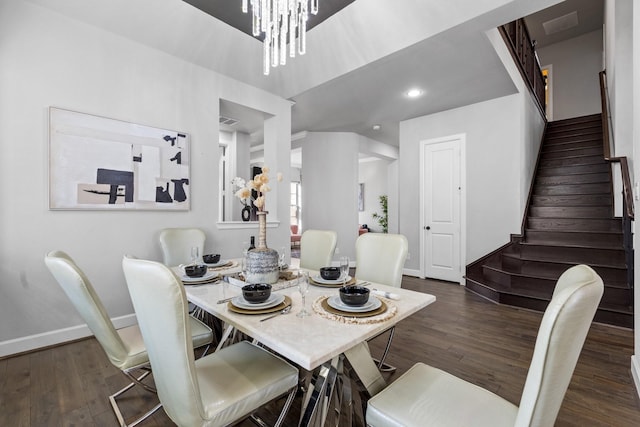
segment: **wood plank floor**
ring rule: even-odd
[[[436,295],[437,302],[398,325],[388,361],[399,368],[390,381],[419,361],[435,366],[488,389],[518,405],[541,317],[540,313],[492,304],[454,284],[404,277],[403,287]],[[116,426],[117,422],[106,397],[127,383],[126,378],[111,366],[95,339],[87,339],[73,343],[0,360],[0,426]],[[595,324],[591,328],[557,421],[556,426],[640,426],[640,404],[630,374],[630,357],[633,352],[633,331]],[[156,398],[143,391],[133,393],[120,401],[126,416],[134,415],[140,407],[149,408],[156,402]],[[145,427],[173,425],[163,411],[159,411],[141,426]],[[299,403],[297,399],[285,422],[286,426],[296,426]],[[379,354],[387,337],[382,335],[372,343],[372,353]],[[267,420],[272,418],[272,410],[266,409],[264,415]],[[239,425],[253,426],[248,420]]]

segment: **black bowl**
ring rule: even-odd
[[[325,280],[336,280],[340,278],[341,272],[340,267],[323,267],[321,268],[320,269],[320,273],[321,277]]]
[[[189,265],[184,267],[185,273],[187,276],[196,278],[204,276],[207,271],[207,266],[205,265]]]
[[[221,257],[221,255],[219,254],[206,254],[204,255],[203,256],[203,261],[208,264],[215,264],[219,262]]]
[[[271,284],[250,284],[242,287],[243,296],[246,301],[250,303],[261,303],[265,301],[270,297],[272,288]]]
[[[340,298],[343,303],[350,306],[361,306],[368,302],[370,291],[368,288],[360,286],[348,286],[346,287],[341,287],[339,291]]]

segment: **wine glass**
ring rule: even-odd
[[[241,266],[241,270],[243,278],[246,282],[247,272],[247,259],[249,247],[250,247],[249,242],[245,241],[242,244],[242,251]]]
[[[308,272],[304,271],[300,271],[300,276],[298,280],[298,290],[301,296],[302,300],[302,310],[297,313],[297,317],[304,317],[309,316],[312,314],[306,310],[306,296],[309,290],[309,281]]]
[[[279,268],[280,270],[284,270],[285,265],[286,251],[286,247],[282,246],[280,251],[279,254],[279,262],[278,260]]]
[[[341,277],[343,281],[343,285],[345,285],[347,281],[349,270],[349,266],[350,262],[349,257],[345,256],[344,256],[340,258],[340,265]]]

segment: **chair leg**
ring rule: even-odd
[[[390,329],[389,335],[385,349],[382,355],[379,360],[374,358],[374,361],[378,364],[378,369],[382,372],[394,372],[396,369],[396,367],[385,363],[385,360],[388,354],[395,331],[395,326]]]
[[[295,397],[298,387],[296,386],[291,389],[284,404],[283,408],[274,426],[275,427],[280,427],[285,418],[292,403]],[[260,417],[254,414],[249,415],[249,420],[255,424],[261,427],[270,427]]]
[[[150,374],[151,370],[145,367],[146,368],[140,368],[144,370],[143,374],[138,377],[133,376],[130,371],[122,371],[124,375],[128,377],[132,382],[117,392],[109,396],[109,400],[118,422],[121,427],[133,427],[146,419],[163,406],[160,402],[158,404],[144,414],[134,420],[129,424],[127,424],[115,399],[136,385],[140,386],[147,391],[155,394],[156,392],[155,388],[143,383],[142,380]]]

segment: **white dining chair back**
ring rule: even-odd
[[[166,266],[175,266],[191,262],[191,247],[198,247],[199,251],[199,256],[202,257],[205,243],[206,235],[200,228],[166,228],[160,231],[159,239],[163,255],[163,261]]]
[[[104,350],[110,361],[114,366],[120,369],[125,369],[148,362],[148,358],[137,327],[129,328],[136,333],[129,333],[125,336],[132,339],[136,335],[136,341],[130,341],[125,344],[122,337],[117,331],[110,319],[106,310],[89,279],[68,254],[62,251],[52,251],[45,256],[45,263],[49,270],[56,280]]]
[[[546,310],[540,325],[532,359],[520,403],[516,426],[550,426],[554,424],[570,381],[589,329],[604,291],[603,281],[593,269],[585,265],[578,265],[569,269],[562,274],[557,283],[551,300]]]
[[[329,230],[317,230],[311,229],[303,232],[300,243],[300,268],[319,271],[321,267],[331,266],[332,261],[337,244],[337,232]]]
[[[368,281],[401,288],[403,270],[408,251],[408,242],[405,236],[398,234],[374,233],[364,233],[357,238],[356,243],[356,268],[355,275],[357,280],[362,281]]]
[[[155,388],[143,382],[144,378],[151,372],[148,366],[149,359],[138,324],[116,330],[92,284],[84,273],[67,253],[58,250],[49,252],[45,257],[45,264],[89,328],[104,351],[110,362],[117,368],[132,382],[109,397],[110,403],[120,425],[135,425],[148,417],[162,405],[157,405],[127,424],[116,399],[135,385],[139,386],[150,392],[155,393]],[[213,339],[213,332],[208,326],[193,318],[189,318],[192,342],[195,347],[209,346]],[[136,371],[142,374],[137,376]]]
[[[221,426],[231,424],[249,415],[256,409],[281,395],[290,393],[277,425],[282,422],[297,388],[298,370],[262,348],[245,341],[228,346],[197,360],[193,357],[187,301],[183,285],[175,274],[165,265],[151,261],[137,259],[125,256],[123,260],[123,268],[127,283],[154,374],[154,378],[160,400],[167,415],[179,426]]]
[[[491,392],[438,369],[419,362],[381,392],[369,400],[366,412],[366,422],[370,427],[391,426],[427,426],[530,427],[546,427],[554,425],[590,326],[596,312],[604,290],[603,282],[596,272],[586,265],[577,265],[562,274],[558,281],[551,300],[542,319],[519,407]]]

